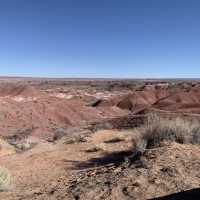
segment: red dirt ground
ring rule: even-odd
[[[13,177],[13,188],[8,191],[0,192],[0,199],[4,200],[42,200],[46,199],[53,200],[79,200],[98,200],[103,199],[110,200],[147,199],[166,195],[200,186],[200,161],[200,150],[198,145],[189,144],[167,143],[156,149],[147,150],[146,154],[142,155],[141,160],[137,160],[132,166],[128,166],[123,157],[123,165],[115,165],[110,157],[102,161],[102,156],[106,152],[110,154],[119,150],[126,151],[136,145],[136,139],[141,137],[143,127],[124,130],[122,124],[128,127],[135,120],[130,120],[130,116],[134,117],[143,116],[147,112],[161,112],[165,115],[179,114],[182,116],[186,114],[200,118],[200,83],[196,81],[174,81],[146,82],[103,80],[99,81],[91,80],[80,81],[50,80],[18,79],[10,81],[5,80],[0,84],[0,166],[7,168]],[[111,129],[109,121],[114,122],[118,130],[104,130]],[[100,163],[110,161],[108,165]],[[142,124],[140,119],[137,126]],[[99,162],[95,161],[100,158]]]

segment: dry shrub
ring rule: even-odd
[[[11,189],[12,187],[12,178],[8,170],[2,167],[0,167],[0,191],[6,191]]]
[[[145,132],[143,136],[143,139],[147,141],[147,148],[150,148],[154,147],[159,146],[161,142],[165,140],[174,141],[180,143],[185,143],[200,144],[200,123],[196,120],[188,120],[178,117],[171,119],[164,118],[154,113],[152,113],[148,115],[145,127]]]

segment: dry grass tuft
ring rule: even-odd
[[[11,189],[12,187],[12,178],[9,172],[6,168],[0,167],[0,189],[1,193],[3,191],[7,191]]]
[[[186,120],[178,117],[173,119],[168,119],[161,117],[154,113],[152,113],[148,115],[145,127],[145,132],[143,136],[143,140],[147,141],[147,148],[151,148],[154,147],[159,146],[161,142],[166,140],[171,141],[173,141],[184,144],[185,143],[200,144],[200,123],[196,120]]]

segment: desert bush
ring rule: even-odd
[[[192,140],[192,144],[200,144],[200,128],[198,127],[193,129]]]
[[[9,172],[6,168],[0,167],[0,191],[6,191],[11,189],[12,187],[12,178]]]
[[[178,117],[171,119],[164,118],[154,113],[152,113],[147,116],[147,118],[145,126],[145,131],[143,137],[143,139],[147,141],[147,148],[156,147],[154,146],[159,146],[161,142],[165,140],[174,141],[180,143],[185,143],[200,144],[200,125],[198,121],[196,120],[188,120]]]
[[[57,140],[61,138],[66,134],[66,130],[63,128],[56,128],[54,132],[53,141]]]

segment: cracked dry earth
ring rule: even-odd
[[[30,150],[20,154],[15,154],[1,157],[0,165],[8,168],[14,178],[13,183],[13,189],[9,191],[0,193],[0,199],[13,200],[74,200],[86,200],[98,200],[102,199],[109,200],[150,199],[178,192],[200,187],[200,149],[198,145],[186,144],[180,144],[173,142],[167,143],[163,143],[161,147],[147,150],[144,154],[136,159],[131,163],[126,160],[124,155],[117,155],[117,160],[102,154],[102,149],[95,149],[93,146],[104,143],[104,147],[110,151],[116,149],[116,147],[123,146],[123,140],[115,140],[116,132],[110,131],[102,131],[81,143],[67,144],[64,138],[58,141],[54,144],[52,143],[42,142]]]

